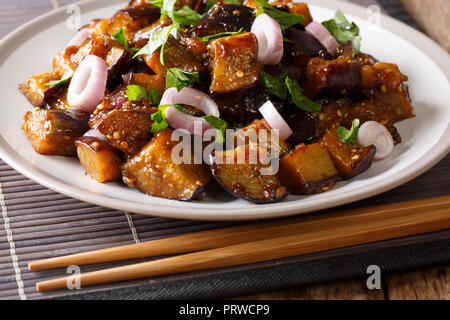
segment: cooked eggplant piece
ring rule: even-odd
[[[71,106],[68,104],[67,99],[68,88],[67,87],[64,89],[58,94],[49,99],[48,103],[45,107],[45,109],[64,110],[71,109]]]
[[[82,29],[87,29],[90,33],[92,37],[96,37],[101,36],[106,34],[109,27],[109,23],[111,19],[107,18],[109,19],[93,19],[91,23],[90,24],[83,27]]]
[[[150,107],[148,111],[127,110],[129,109],[119,110],[116,109],[103,114],[97,118],[91,124],[93,128],[98,130],[107,137],[112,146],[129,155],[135,155],[149,142],[152,136],[152,125],[151,114],[158,109]]]
[[[229,93],[235,91],[241,91],[253,87],[258,83],[259,71],[260,67],[257,61],[258,44],[256,37],[253,33],[248,32],[241,34],[220,38],[211,42],[208,46],[210,68],[212,72],[212,80],[210,88],[211,93]]]
[[[305,94],[311,98],[316,97],[319,93],[326,94],[324,93],[339,95],[349,93],[361,85],[361,77],[362,67],[360,63],[355,61],[350,61],[345,58],[341,58],[334,60],[323,60],[319,58],[314,58],[309,61],[307,69],[307,81],[304,88],[305,90]]]
[[[213,158],[211,167],[214,178],[229,192],[235,196],[256,203],[268,203],[280,201],[287,195],[287,189],[280,181],[277,174],[265,175],[263,170],[269,170],[270,163],[264,165],[259,154],[259,149],[258,144],[253,143],[246,145],[240,146],[233,150],[228,150],[215,153]],[[255,161],[251,161],[251,153],[255,156]]]
[[[193,37],[202,37],[224,32],[235,32],[241,29],[244,31],[250,31],[254,19],[253,10],[245,6],[239,5],[224,5],[216,4],[202,17],[190,31],[190,35]]]
[[[157,133],[153,139],[135,156],[129,160],[122,166],[123,176],[123,181],[128,185],[150,195],[170,199],[187,201],[196,199],[204,192],[204,188],[211,180],[211,173],[207,166],[203,164],[175,164],[172,158],[172,149],[180,142],[172,141],[171,137],[173,132],[171,128]]]
[[[112,35],[118,31],[123,28],[126,39],[130,43],[132,42],[134,37],[134,33],[150,24],[160,18],[160,10],[158,7],[148,4],[139,6],[126,8],[117,12],[112,18],[109,23],[107,34]]]
[[[315,140],[317,130],[318,122],[318,118],[315,114],[308,112],[303,111],[296,108],[295,112],[293,112],[286,116],[285,119],[291,129],[292,129],[293,133],[291,137],[289,137],[288,142],[294,145],[299,145],[297,144],[311,142]]]
[[[267,151],[270,156],[276,153],[281,157],[288,153],[290,150],[290,145],[285,141],[279,138],[278,139],[274,139],[275,145],[272,145],[272,129],[265,119],[253,121],[250,125],[239,130],[235,135],[237,139],[236,144],[238,145],[242,145],[255,143],[258,144],[259,148],[263,147]],[[265,130],[267,133],[260,133]]]
[[[396,64],[384,63],[377,62],[373,66],[365,65],[362,69],[362,75],[361,88],[367,89],[376,88],[376,87],[381,88],[385,92],[395,90],[399,90],[403,83],[407,81],[408,77],[401,72]]]
[[[308,145],[300,144],[286,156],[281,159],[280,164],[279,176],[282,183],[294,194],[314,194],[328,191],[334,186],[336,182],[340,180],[339,173],[334,165],[326,148],[318,143]]]
[[[330,129],[320,141],[320,144],[327,148],[332,160],[340,175],[344,179],[348,179],[359,174],[369,168],[371,165],[376,152],[375,146],[362,147],[358,144],[345,143],[340,140],[336,129]]]
[[[165,78],[160,75],[151,75],[143,73],[131,73],[124,76],[124,82],[127,86],[130,85],[136,85],[143,86],[146,90],[155,89],[158,93],[160,98],[162,96],[166,88]]]
[[[306,26],[313,21],[313,19],[308,6],[306,3],[302,2],[290,2],[290,0],[287,4],[288,10],[290,13],[303,15],[305,19],[302,23],[303,26]]]
[[[118,181],[122,178],[121,167],[121,159],[117,150],[113,148],[106,142],[95,137],[90,137],[84,136],[75,140],[75,143],[79,160],[88,175],[92,178],[101,183],[112,181]]]
[[[203,65],[202,61],[195,56],[183,45],[173,37],[169,35],[169,38],[166,44],[164,58],[164,67],[160,61],[160,49],[156,50],[151,56],[145,55],[145,61],[152,71],[160,75],[165,75],[168,69],[176,67],[181,69],[187,72],[197,72],[202,73],[205,69]]]
[[[24,122],[22,128],[30,141],[35,151],[40,154],[45,155],[72,156],[76,156],[75,140],[83,135],[89,128],[88,122],[89,120],[89,114],[78,110],[44,110],[43,109],[25,113]]]
[[[352,107],[353,103],[350,99],[346,98],[338,99],[319,100],[323,107],[318,114],[317,119],[316,139],[320,139],[329,129],[336,128],[340,127],[344,121],[346,117],[348,110]],[[350,119],[350,127],[352,121],[358,117]]]
[[[43,107],[49,100],[57,95],[64,90],[66,85],[64,84],[52,87],[50,86],[49,81],[56,81],[61,79],[63,73],[59,71],[53,71],[36,75],[30,78],[25,82],[19,86],[20,89],[27,99],[36,107]]]
[[[281,64],[287,66],[291,65],[296,66],[300,69],[302,73],[305,73],[309,60],[316,57],[326,60],[330,60],[332,58],[323,45],[310,33],[294,28],[290,28],[284,31],[284,36],[288,41],[284,41],[284,57]]]
[[[144,47],[148,42],[151,34],[154,31],[160,28],[167,26],[171,24],[171,20],[170,19],[165,17],[161,17],[161,18],[153,22],[153,23],[146,27],[138,31],[134,34],[133,43],[134,41],[134,46],[140,48]]]

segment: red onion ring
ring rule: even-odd
[[[205,93],[199,90],[187,87],[183,88],[178,92],[176,88],[173,87],[166,90],[163,95],[161,100],[160,105],[169,105],[182,104],[192,106],[202,111],[207,115],[212,115],[216,117],[220,117],[220,113],[217,104]],[[183,129],[187,130],[192,134],[194,134],[195,122],[201,122],[202,133],[212,128],[202,117],[196,117],[185,114],[174,107],[168,107],[165,112],[165,117],[171,127],[175,129]]]
[[[327,50],[330,54],[334,56],[339,45],[338,43],[333,36],[321,23],[314,21],[307,25],[305,29],[315,37]]]
[[[69,42],[67,46],[67,47],[71,46],[75,46],[79,47],[83,45],[84,41],[90,37],[91,37],[91,33],[86,29],[81,29]]]
[[[393,152],[394,148],[394,142],[392,137],[389,131],[381,124],[375,121],[367,121],[359,128],[358,135],[358,141],[362,146],[366,146],[373,145],[376,147],[376,152],[374,160],[381,160],[389,156]]]
[[[97,56],[93,55],[88,55],[83,61],[76,70],[70,83],[68,91],[67,100],[70,106],[75,109],[79,109],[89,113],[93,112],[95,108],[103,98],[105,91],[107,79],[107,67],[105,61]]]
[[[279,24],[267,14],[264,13],[257,16],[251,27],[251,32],[256,36],[258,43],[258,53],[257,57],[258,61],[262,64],[269,65],[275,65],[281,62],[283,55],[283,37],[281,29]]]
[[[279,129],[279,135],[282,140],[286,140],[294,133],[289,126],[283,118],[276,109],[270,100],[260,107],[259,111],[263,116],[272,129]]]
[[[87,137],[93,137],[105,142],[107,141],[107,137],[101,133],[98,129],[92,129],[88,131],[82,136]]]

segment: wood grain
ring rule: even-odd
[[[436,41],[443,46],[446,50],[450,52],[450,0],[398,0],[416,21],[423,30]]]
[[[440,267],[410,272],[405,272],[393,274],[386,277],[387,291],[387,298],[393,300],[450,300],[450,265]]]

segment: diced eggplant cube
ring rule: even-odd
[[[260,161],[258,144],[253,143],[246,145],[240,146],[233,150],[229,150],[217,152],[214,155],[211,168],[214,178],[229,192],[235,196],[256,203],[267,203],[276,202],[284,198],[287,194],[287,188],[281,183],[277,173],[270,169],[270,162],[264,163]],[[253,162],[252,157],[255,159]]]
[[[75,144],[77,147],[77,152],[80,162],[88,175],[95,180],[101,183],[112,181],[118,181],[122,178],[121,167],[121,159],[118,152],[106,142],[97,138],[84,136],[75,140]]]
[[[260,66],[257,61],[258,45],[256,37],[253,33],[248,32],[241,34],[220,38],[211,42],[208,46],[210,68],[212,72],[212,80],[210,90],[213,93],[227,93],[239,90],[244,90],[257,84]]]
[[[280,162],[280,166],[279,175],[281,180],[293,194],[313,194],[325,192],[329,190],[334,186],[336,182],[340,180],[339,174],[326,148],[316,143],[308,145],[300,144],[289,154],[282,158]]]
[[[152,136],[152,127],[151,112],[138,111],[132,110],[119,110],[115,109],[101,115],[95,122],[93,128],[98,130],[107,137],[110,143],[116,148],[129,155],[135,155],[149,142]],[[152,109],[153,113],[157,109]]]
[[[375,146],[362,147],[358,144],[345,143],[340,140],[336,129],[330,129],[319,142],[327,149],[335,166],[343,179],[348,179],[368,169],[371,165],[376,152]]]
[[[27,136],[36,152],[43,155],[72,156],[76,156],[75,140],[83,135],[89,128],[88,122],[89,120],[89,114],[76,110],[39,110],[37,111],[27,112],[24,118],[25,121],[22,128]]]
[[[39,74],[29,78],[27,81],[20,85],[20,89],[25,96],[30,102],[33,106],[37,107],[41,107],[45,105],[49,100],[59,94],[64,89],[65,85],[62,85],[51,87],[49,83],[51,81],[57,81],[61,79],[63,73],[59,71],[50,72]]]
[[[141,150],[141,152],[129,160],[122,166],[123,176],[123,180],[126,184],[152,196],[185,201],[193,200],[197,198],[204,192],[204,187],[211,181],[211,173],[207,166],[203,164],[186,163],[176,164],[172,158],[172,150],[180,142],[172,141],[171,137],[173,132],[171,128],[157,133],[153,139]]]

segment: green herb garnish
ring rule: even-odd
[[[361,41],[360,31],[358,27],[354,22],[350,23],[345,16],[341,10],[338,10],[335,15],[335,18],[327,21],[321,22],[333,36],[339,44],[343,44],[349,41],[352,42],[355,53],[356,54],[360,53]]]
[[[149,39],[148,43],[141,49],[135,54],[134,58],[138,56],[146,54],[147,55],[152,55],[157,49],[161,47],[160,56],[160,61],[163,66],[164,64],[164,60],[165,46],[169,37],[170,33],[174,26],[175,25],[170,25],[172,26],[167,26],[152,32]]]
[[[74,73],[74,71],[70,69],[66,69],[63,74],[60,80],[55,80],[49,81],[48,85],[51,87],[60,86],[58,85],[64,84],[70,81],[71,80]]]
[[[192,26],[200,20],[203,17],[195,11],[189,7],[185,5],[179,10],[175,10],[175,6],[176,0],[163,0],[161,8],[161,16],[165,16],[170,18],[177,29],[180,30],[180,26]]]
[[[208,115],[203,117],[207,122],[209,124],[216,130],[216,137],[215,141],[218,143],[223,143],[225,140],[225,132],[227,128],[228,125],[226,121],[212,115]]]
[[[171,68],[167,70],[166,79],[166,88],[174,87],[179,91],[183,88],[188,86],[193,83],[199,81],[199,73],[197,72],[186,72],[178,68]]]
[[[287,96],[287,89],[285,81],[286,75],[283,75],[278,78],[274,77],[262,70],[261,70],[259,74],[259,80],[260,82],[267,91],[268,93],[276,96],[283,100],[286,100]]]
[[[269,4],[268,0],[255,0],[256,4],[261,7],[257,14],[265,13],[275,20],[279,23],[282,30],[284,30],[292,26],[302,23],[305,19],[303,15],[289,13],[278,9],[274,7]]]
[[[128,43],[128,42],[125,35],[123,27],[120,27],[119,31],[115,32],[113,35],[114,38],[127,50],[129,50]]]
[[[243,28],[241,28],[237,31],[233,32],[232,31],[228,32],[224,32],[211,35],[202,37],[196,37],[196,39],[198,39],[202,41],[203,42],[209,42],[210,40],[222,37],[239,34],[240,33],[242,32]]]
[[[162,105],[158,107],[159,110],[151,115],[152,122],[153,121],[154,121],[152,125],[152,133],[156,133],[163,130],[167,129],[169,125],[166,119],[165,114],[167,108],[172,106],[174,107],[181,112],[182,112],[182,110],[181,106],[177,105]]]
[[[310,112],[316,112],[322,110],[322,105],[315,102],[307,97],[303,94],[303,90],[295,77],[291,75],[287,75],[285,79],[285,83],[294,103],[299,108],[305,111]]]
[[[144,87],[137,85],[128,85],[126,89],[126,93],[129,101],[134,101],[142,99],[148,99],[148,97],[146,89]]]
[[[359,129],[360,121],[359,119],[354,119],[352,123],[352,126],[350,130],[344,127],[339,127],[337,130],[338,135],[340,140],[345,143],[349,143],[353,144],[357,142],[358,138],[358,133]]]
[[[163,0],[151,0],[148,2],[152,5],[157,6],[155,7],[161,8],[163,4]]]
[[[126,93],[129,101],[135,101],[141,99],[151,100],[152,105],[158,105],[160,101],[160,98],[158,92],[154,89],[153,88],[148,91],[142,86],[136,85],[128,85],[126,89]]]

